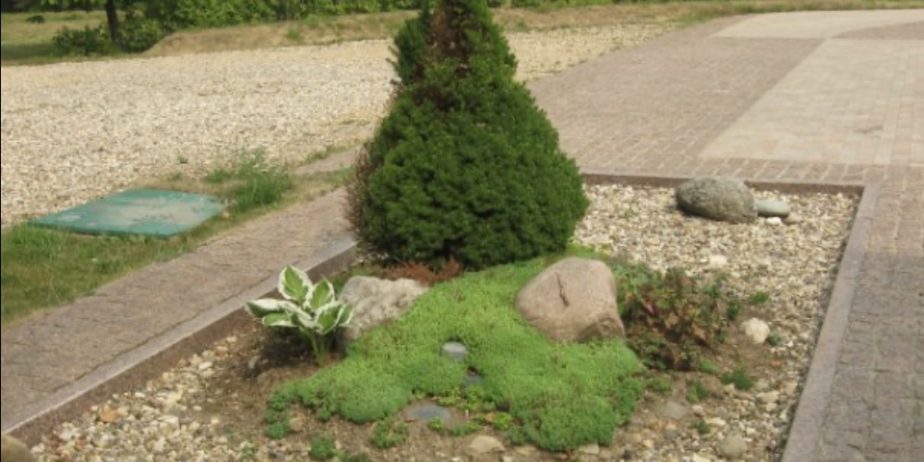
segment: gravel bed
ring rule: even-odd
[[[769,301],[746,314],[765,320],[779,339],[777,346],[752,346],[766,367],[753,370],[758,384],[748,392],[709,382],[716,396],[696,404],[685,401],[682,387],[665,396],[647,393],[628,426],[616,430],[611,447],[585,446],[576,453],[584,460],[715,461],[738,450],[736,457],[746,460],[778,460],[856,204],[856,198],[842,195],[794,195],[758,191],[758,198],[784,198],[804,221],[784,226],[763,219],[751,224],[724,224],[684,216],[674,208],[673,193],[668,189],[633,188],[624,186],[592,186],[586,189],[593,205],[576,233],[576,241],[662,269],[680,265],[695,274],[727,273],[729,287],[743,297],[759,291],[769,293]],[[247,456],[254,460],[307,460],[309,437],[295,436],[281,441],[269,441],[255,429],[249,435],[226,428],[225,420],[243,418],[258,428],[263,408],[248,408],[235,401],[241,390],[226,388],[228,374],[240,374],[267,360],[242,347],[244,341],[232,336],[185,361],[142,389],[114,396],[79,419],[60,425],[33,451],[41,460],[108,461],[112,460],[237,460]],[[424,432],[423,441],[416,440],[388,452],[372,452],[367,439],[337,432],[338,443],[357,451],[371,451],[370,460],[469,460],[463,449],[466,442],[446,443],[447,438]],[[487,460],[503,461],[558,460],[557,456],[522,447],[509,447]],[[699,420],[709,427],[709,434],[700,434],[691,425]],[[241,409],[223,417],[215,409]],[[272,371],[246,380],[264,381]],[[360,428],[341,423],[339,428]],[[429,444],[426,439],[445,438]]]
[[[85,202],[126,186],[180,172],[196,175],[225,164],[244,150],[263,149],[269,158],[293,164],[328,146],[352,144],[368,137],[382,114],[394,75],[388,61],[390,40],[372,40],[324,46],[308,46],[149,58],[0,68],[0,114],[2,161],[2,225]],[[520,78],[527,80],[554,72],[616,48],[634,45],[668,30],[669,26],[626,25],[617,27],[574,29],[508,34],[512,46],[520,61]]]

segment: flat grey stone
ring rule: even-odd
[[[766,217],[775,217],[786,218],[791,213],[790,206],[785,201],[777,200],[755,200],[755,206],[759,216]]]
[[[405,409],[404,413],[407,418],[411,420],[418,420],[424,422],[429,422],[435,419],[442,421],[445,424],[449,424],[452,418],[452,415],[450,410],[444,407],[431,403],[418,403],[412,405]]]
[[[464,344],[457,342],[446,342],[442,347],[442,354],[457,362],[463,362],[467,356],[468,352],[467,348]]]

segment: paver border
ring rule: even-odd
[[[744,180],[748,185],[760,190],[774,190],[790,193],[807,193],[814,192],[859,194],[860,198],[837,270],[837,275],[828,300],[821,326],[812,354],[799,397],[793,420],[786,434],[782,462],[802,462],[813,460],[821,437],[822,427],[843,339],[846,334],[856,283],[866,252],[866,247],[881,189],[880,183],[869,183]],[[588,171],[582,175],[586,184],[625,184],[641,186],[674,187],[691,177],[658,175],[627,175]]]
[[[234,296],[83,377],[72,384],[13,417],[18,422],[3,430],[31,445],[37,444],[43,435],[59,423],[73,419],[94,403],[105,400],[111,394],[127,391],[155,377],[184,357],[202,350],[209,344],[230,334],[251,320],[240,307],[247,301],[273,293],[277,277],[271,277]],[[779,181],[745,180],[750,186],[760,190],[774,190],[790,193],[839,193],[858,194],[860,198],[822,323],[786,442],[782,462],[801,462],[812,458],[816,450],[842,341],[845,335],[856,282],[865,254],[865,248],[880,191],[880,185],[840,182]],[[306,261],[295,265],[306,269],[313,278],[330,275],[347,267],[356,257],[356,242],[350,235],[344,235]],[[658,174],[616,174],[599,171],[586,171],[581,173],[584,184],[619,184],[637,186],[673,187],[691,177]]]
[[[216,341],[230,335],[253,320],[241,307],[248,301],[274,293],[278,278],[274,275],[234,295],[180,324],[92,371],[64,388],[10,416],[11,425],[2,432],[11,434],[31,446],[40,443],[42,435],[49,433],[57,424],[75,419],[89,407],[106,399],[113,394],[129,391],[156,377],[185,357],[200,352]],[[316,252],[306,261],[296,262],[294,266],[306,269],[311,278],[325,277],[344,269],[355,260],[356,243],[350,234],[341,234]]]

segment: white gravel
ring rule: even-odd
[[[136,59],[0,68],[2,176],[2,224],[6,226],[32,216],[72,206],[124,187],[182,171],[195,174],[226,163],[243,150],[264,149],[269,158],[292,163],[328,146],[355,143],[370,135],[388,97],[393,72],[389,64],[389,40],[373,40],[322,46],[308,46]],[[520,60],[520,78],[530,79],[567,67],[615,48],[632,45],[665,31],[665,26],[629,25],[625,26],[508,34],[512,47]]]
[[[763,346],[774,366],[763,374],[754,389],[744,393],[729,386],[713,385],[720,396],[694,405],[675,395],[671,404],[641,405],[627,427],[617,429],[611,447],[592,445],[579,449],[583,461],[635,460],[660,461],[721,460],[720,453],[734,452],[749,461],[776,460],[793,410],[855,206],[855,198],[838,195],[786,195],[759,191],[757,197],[785,199],[805,221],[792,225],[768,225],[763,219],[751,224],[725,224],[684,216],[675,209],[672,190],[605,186],[587,187],[592,206],[576,233],[577,241],[660,268],[681,266],[695,274],[726,272],[729,287],[743,297],[762,290],[769,294],[769,301],[760,307],[760,316],[780,339],[779,346]],[[202,409],[204,403],[232,392],[213,379],[217,372],[234,368],[235,336],[216,343],[210,350],[185,361],[142,389],[114,396],[77,420],[60,425],[32,451],[43,460],[103,461],[128,460],[233,460],[253,455],[254,460],[303,460],[308,449],[308,440],[296,437],[274,442],[259,436],[244,440],[229,438],[221,431],[221,420]],[[556,460],[555,456],[527,447],[511,448],[496,460]],[[379,454],[386,460],[407,460],[399,450]],[[702,436],[691,425],[699,420],[711,430]],[[467,460],[463,454],[450,454],[436,460]]]

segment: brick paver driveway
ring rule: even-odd
[[[787,461],[919,461],[924,453],[924,10],[880,11],[788,13],[722,20],[676,34],[635,49],[614,53],[531,85],[537,99],[559,128],[565,150],[575,156],[584,171],[630,174],[674,175],[729,174],[758,180],[862,183],[881,187],[865,249],[836,361],[820,373],[826,388],[787,449]]]

